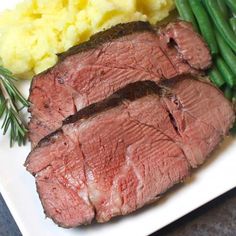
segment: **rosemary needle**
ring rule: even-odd
[[[14,85],[13,81],[17,80],[10,71],[0,65],[0,118],[3,118],[3,122],[1,126],[4,136],[9,129],[10,131],[10,146],[12,147],[15,142],[20,146],[25,143],[28,130],[21,117],[19,113],[20,110],[25,107],[28,107],[29,105],[28,101],[24,98]]]

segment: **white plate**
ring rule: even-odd
[[[193,177],[183,184],[176,187],[162,199],[154,204],[138,211],[132,215],[116,219],[109,223],[101,225],[97,224],[76,229],[63,229],[58,227],[49,219],[46,220],[35,188],[34,179],[30,174],[26,172],[23,166],[26,157],[30,150],[30,146],[9,148],[9,138],[0,136],[0,190],[11,212],[24,236],[72,236],[76,235],[85,236],[108,236],[133,235],[140,236],[147,235],[163,227],[204,204],[236,186],[236,139],[228,138],[221,146],[208,160],[201,168],[194,172]],[[18,0],[1,0],[0,10],[13,5]],[[27,97],[29,82],[25,82],[21,87]]]

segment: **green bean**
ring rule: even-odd
[[[234,87],[233,92],[233,100],[236,104],[236,87]]]
[[[232,88],[236,83],[236,77],[233,73],[231,69],[229,67],[221,57],[217,57],[215,62],[217,67],[224,79],[228,86],[230,86]]]
[[[189,0],[189,3],[191,7],[196,19],[200,29],[201,33],[208,44],[210,48],[212,55],[214,55],[218,53],[218,48],[214,32],[212,24],[211,24],[209,16],[201,2],[202,1]]]
[[[231,27],[236,35],[236,18],[232,17],[231,19],[230,17],[230,23]]]
[[[188,0],[177,0],[175,1],[176,5],[176,6],[181,18],[186,21],[191,22],[194,28],[198,33],[199,31],[198,26],[195,19],[194,15],[189,4]]]
[[[233,97],[233,92],[232,88],[228,87],[230,86],[225,86],[224,90],[224,94],[227,99],[231,101]]]
[[[236,88],[234,88],[233,93],[233,97],[232,101],[236,106]]]
[[[225,19],[228,19],[228,12],[229,14],[228,10],[227,5],[226,7],[225,1],[221,0],[217,0],[217,2],[219,6],[219,8],[221,12]]]
[[[216,30],[216,37],[221,54],[223,58],[227,64],[231,69],[233,72],[235,76],[236,74],[236,56],[232,51],[231,49],[224,40],[218,32]]]
[[[236,13],[236,1],[234,0],[225,0],[226,3],[230,9],[235,15]]]
[[[219,6],[216,1],[217,0],[204,0],[206,6],[208,11],[218,30],[222,36],[224,36],[225,39],[228,44],[232,49],[235,53],[236,51],[236,36],[233,31],[230,27],[228,23],[222,14],[220,10]]]
[[[235,136],[236,134],[236,121],[230,131],[231,134]]]
[[[209,72],[210,79],[212,82],[213,83],[218,87],[221,87],[225,82],[222,76],[218,70],[214,65],[213,67]]]

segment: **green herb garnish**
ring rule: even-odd
[[[9,129],[10,131],[10,146],[12,147],[15,142],[20,146],[26,142],[26,138],[28,130],[26,126],[19,113],[22,109],[29,106],[28,102],[21,94],[14,85],[14,81],[17,80],[9,70],[0,66],[0,118],[3,118],[3,123],[1,127],[4,136]]]

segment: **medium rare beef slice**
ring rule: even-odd
[[[31,165],[37,180],[37,192],[38,192],[46,213],[48,217],[52,218],[55,222],[63,227],[75,227],[81,224],[86,224],[91,223],[91,220],[95,217],[94,208],[91,204],[88,195],[88,190],[86,180],[84,173],[83,154],[79,148],[77,149],[74,148],[78,143],[77,139],[73,139],[73,135],[68,136],[67,134],[60,133],[54,137],[49,148],[42,148],[35,151],[34,155],[40,162]],[[61,158],[54,158],[57,156]]]
[[[206,43],[202,39],[194,30],[190,23],[182,21],[178,21],[173,23],[168,24],[165,28],[160,28],[160,38],[162,42],[166,40],[166,45],[170,44],[175,45],[176,49],[177,49],[177,53],[182,59],[186,61],[188,65],[198,70],[204,70],[208,68],[211,64],[211,57],[210,52]],[[180,67],[181,69],[181,65],[178,65],[177,68]],[[166,50],[167,55],[169,50]],[[173,60],[175,60],[174,56]],[[172,60],[172,56],[171,59]]]
[[[179,182],[187,176],[189,171],[189,164],[180,147],[166,135],[155,127],[169,128],[174,136],[174,131],[170,123],[168,113],[163,109],[158,96],[147,96],[131,103],[124,104],[85,120],[66,125],[46,143],[42,144],[31,153],[26,164],[28,170],[36,175],[37,188],[46,214],[61,226],[70,227],[90,222],[94,217],[90,209],[95,211],[97,221],[104,222],[117,215],[124,215],[129,213],[149,202],[153,201],[160,194],[164,192],[174,184]],[[149,113],[149,122],[142,123],[143,112]],[[84,216],[84,222],[80,221]]]
[[[235,119],[235,114],[229,101],[225,99],[221,91],[214,87],[214,86],[204,82],[185,79],[180,82],[168,82],[166,85],[172,94],[171,99],[163,97],[162,101],[165,105],[171,116],[174,124],[181,140],[180,146],[185,153],[192,167],[196,167],[204,162],[206,157],[219,143],[231,127]]]
[[[100,103],[90,108],[86,108],[78,114],[68,118],[61,129],[40,142],[36,148],[31,152],[26,162],[27,170],[35,175],[37,188],[46,214],[59,224],[66,227],[90,223],[95,216],[98,222],[105,222],[114,216],[127,214],[153,201],[173,185],[180,182],[189,175],[190,169],[201,164],[227,133],[235,118],[230,104],[219,91],[210,84],[188,78],[162,84],[163,88],[155,90],[158,94],[154,93],[144,96],[145,92],[137,99],[122,100],[122,104],[117,102],[119,98],[104,104]],[[128,99],[129,93],[122,96]]]
[[[73,48],[61,56],[61,59],[57,65],[43,73],[35,77],[33,80],[29,99],[31,103],[30,111],[32,117],[29,126],[30,131],[29,136],[33,146],[42,138],[48,134],[61,126],[62,120],[86,106],[99,101],[105,98],[126,85],[138,81],[150,80],[158,83],[162,77],[168,79],[182,74],[193,73],[198,73],[199,65],[199,58],[208,57],[208,63],[204,59],[201,69],[207,68],[211,63],[211,59],[209,51],[198,35],[191,30],[188,30],[188,38],[193,38],[199,42],[198,50],[200,53],[196,54],[192,53],[190,58],[185,57],[185,48],[188,50],[195,47],[195,43],[191,44],[180,43],[181,40],[178,33],[176,41],[180,46],[176,47],[166,40],[166,34],[164,28],[159,35],[154,31],[148,23],[140,22],[117,25],[111,29],[93,36],[90,41]],[[174,27],[176,32],[182,32],[186,29],[185,23],[181,23]],[[175,35],[170,37],[176,39]],[[187,63],[189,59],[192,63]]]

